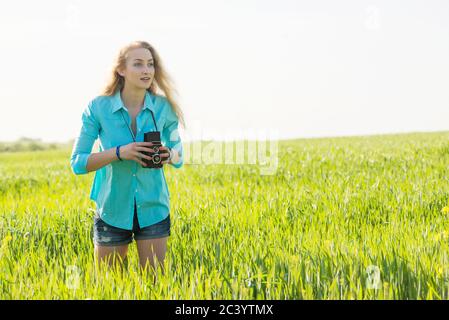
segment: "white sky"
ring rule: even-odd
[[[0,6],[0,71],[0,141],[11,141],[23,136],[52,141],[63,141],[77,137],[79,130],[81,114],[88,101],[97,95],[105,84],[113,59],[121,46],[133,40],[147,40],[158,50],[168,71],[174,79],[189,128],[185,134],[185,139],[198,137],[223,139],[232,130],[243,135],[253,132],[266,133],[274,132],[281,138],[449,130],[449,1],[361,1],[295,1],[291,0],[151,1],[16,1],[3,2]]]

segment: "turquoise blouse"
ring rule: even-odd
[[[140,164],[132,160],[125,160],[121,161],[115,161],[101,168],[96,171],[89,198],[96,202],[96,209],[101,218],[108,224],[123,229],[132,230],[134,211],[134,197],[137,205],[137,213],[139,224],[141,228],[151,225],[163,220],[168,216],[170,209],[169,199],[170,195],[165,178],[164,169],[143,168]],[[125,145],[133,142],[131,132],[127,126],[131,124],[131,118],[121,98],[120,89],[112,96],[98,96],[89,102],[82,115],[82,126],[78,137],[75,141],[72,151],[70,163],[73,172],[78,175],[88,173],[86,167],[88,158],[91,153],[94,142],[98,137],[100,142],[99,152],[121,145]],[[166,97],[146,91],[143,108],[136,117],[136,141],[141,143],[144,139],[144,132],[156,131],[150,110],[154,112],[157,128],[161,133],[161,141],[163,145],[177,150],[180,156],[179,162],[169,164],[176,168],[180,168],[183,164],[183,151],[182,144],[178,130],[178,118]]]

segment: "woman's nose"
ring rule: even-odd
[[[150,74],[151,72],[151,68],[147,66],[146,65],[144,72],[146,74]]]

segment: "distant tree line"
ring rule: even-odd
[[[71,148],[72,144],[73,146],[74,139],[64,143],[48,142],[44,142],[40,139],[36,139],[23,137],[15,141],[9,142],[0,142],[0,152],[11,152],[30,151],[51,150],[67,148]]]

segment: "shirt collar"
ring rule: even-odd
[[[112,113],[116,112],[117,111],[122,108],[126,110],[127,110],[123,103],[122,99],[120,94],[121,90],[117,90],[115,94],[112,97]],[[142,109],[143,110],[148,109],[154,112],[155,110],[155,106],[153,102],[153,97],[151,93],[147,90],[146,91],[144,101],[144,105]]]

